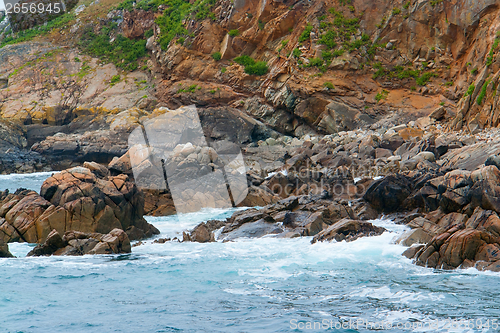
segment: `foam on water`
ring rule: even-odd
[[[55,172],[38,172],[40,173],[22,174],[16,174],[0,175],[0,190],[2,191],[8,189],[11,193],[15,192],[19,188],[23,188],[35,191],[39,193],[43,182]]]
[[[193,332],[292,332],[290,321],[297,320],[303,322],[328,320],[337,323],[360,319],[373,321],[412,322],[418,323],[438,319],[497,319],[500,315],[497,290],[499,274],[474,270],[441,271],[416,266],[400,255],[404,249],[392,241],[407,228],[383,219],[372,222],[389,230],[380,236],[359,239],[353,242],[310,244],[311,237],[287,239],[269,237],[258,239],[241,239],[235,242],[205,244],[170,242],[159,244],[149,240],[143,245],[133,248],[133,254],[100,256],[23,258],[33,245],[10,244],[11,251],[21,258],[0,260],[0,330],[31,332],[101,332],[105,331],[164,332],[182,331]],[[234,210],[205,210],[201,212],[179,216],[146,218],[162,232],[157,238],[182,238],[182,231],[193,227],[203,220],[228,218]],[[416,327],[405,331],[426,332]],[[441,327],[438,332],[450,331]],[[368,331],[359,327],[358,332]]]

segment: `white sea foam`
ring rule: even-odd
[[[4,190],[8,189],[11,193],[15,192],[19,188],[24,188],[32,190],[39,192],[42,184],[49,177],[56,172],[38,172],[40,173],[20,174],[16,174],[0,175],[0,190]]]

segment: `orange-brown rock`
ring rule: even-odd
[[[27,256],[63,255],[107,254],[131,253],[131,246],[129,238],[123,230],[119,229],[113,229],[107,234],[93,233],[89,233],[74,231],[68,231],[61,237],[59,233],[54,229],[49,234],[45,242],[37,246],[29,252]]]
[[[32,191],[19,191],[14,194],[3,193],[0,205],[0,238],[6,242],[23,241],[31,243],[43,243],[52,229],[63,235],[67,231],[107,233],[114,229],[128,230],[134,227],[134,235],[149,237],[158,232],[155,228],[144,220],[143,215],[144,198],[142,194],[126,175],[110,176],[101,177],[105,170],[94,165],[93,173],[89,168],[77,167],[54,174],[46,180],[42,186],[40,195]]]

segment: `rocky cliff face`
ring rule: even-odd
[[[358,128],[382,130],[428,115],[441,106],[442,125],[455,130],[466,129],[472,131],[499,124],[498,101],[500,24],[498,1],[403,1],[385,0],[376,2],[327,0],[317,1],[201,1],[194,3],[167,1],[161,5],[147,1],[117,3],[110,0],[83,7],[60,18],[52,31],[25,43],[15,43],[25,39],[24,35],[8,35],[0,52],[0,115],[23,129],[20,142],[8,142],[8,147],[22,151],[30,149],[39,154],[40,165],[44,156],[54,163],[50,156],[60,148],[60,140],[44,139],[57,133],[79,134],[79,138],[67,137],[77,146],[63,148],[67,152],[87,145],[80,136],[90,130],[109,131],[115,114],[135,108],[146,114],[159,106],[176,107],[195,103],[199,108],[229,105],[283,134],[300,137],[316,133],[331,134]],[[93,146],[90,150],[107,162],[124,152],[120,145],[128,134],[123,135],[110,143],[111,149]],[[66,162],[55,168],[63,169],[72,165]],[[267,134],[251,140],[268,139]],[[28,170],[40,169],[34,164]]]

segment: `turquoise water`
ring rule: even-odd
[[[400,255],[405,248],[392,244],[392,239],[406,230],[387,220],[378,220],[373,222],[392,230],[380,236],[359,239],[354,242],[310,244],[310,238],[292,239],[265,238],[224,243],[203,244],[170,242],[163,244],[154,244],[149,240],[145,245],[134,247],[131,255],[25,258],[32,245],[11,243],[10,248],[17,259],[0,259],[0,332],[322,332],[370,332],[369,327],[347,327],[350,321],[360,320],[369,321],[374,325],[379,323],[406,324],[408,329],[394,329],[385,331],[447,332],[498,331],[492,328],[500,316],[500,304],[498,300],[499,274],[474,270],[442,271],[418,267]],[[204,220],[230,216],[231,211],[207,210],[178,217],[148,218],[161,232],[160,238],[181,236],[183,231]],[[450,330],[446,320],[474,320],[474,325],[489,319],[490,328],[468,329],[462,326]],[[418,328],[418,324],[435,323],[439,319],[439,329]],[[326,323],[331,328],[327,330],[318,327]],[[0,185],[12,181],[0,178]],[[310,325],[316,322],[316,329],[306,329]],[[348,329],[336,330],[343,323]]]

